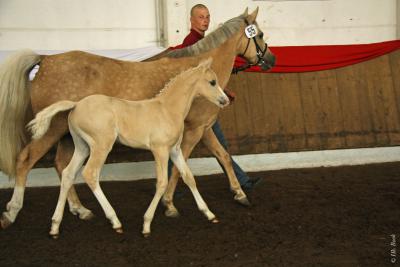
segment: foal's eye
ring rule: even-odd
[[[262,40],[264,35],[263,33],[264,32],[260,32],[259,36]]]
[[[216,80],[213,80],[209,81],[209,82],[211,86],[215,86],[216,84]]]

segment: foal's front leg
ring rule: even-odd
[[[175,190],[179,177],[179,173],[176,167],[177,166],[173,166],[171,177],[169,179],[167,189],[163,197],[163,203],[166,208],[165,215],[168,217],[176,217],[180,215],[173,203],[173,198]],[[182,153],[185,160],[188,158],[196,144],[200,141],[202,134],[203,136],[204,127],[199,127],[195,129],[185,130],[182,141],[181,146]]]
[[[185,183],[190,189],[195,199],[197,205],[200,211],[206,216],[208,220],[214,223],[218,223],[218,219],[216,217],[209,209],[207,205],[198,191],[194,177],[183,156],[181,151],[180,146],[178,146],[171,149],[170,153],[170,157],[173,162],[178,169]]]

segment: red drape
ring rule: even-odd
[[[317,71],[338,68],[365,61],[394,51],[400,48],[400,40],[396,40],[378,43],[347,45],[332,45],[310,46],[292,46],[270,47],[270,49],[276,56],[276,64],[273,69],[265,72],[283,73],[292,72],[302,72]],[[258,65],[245,70],[249,72],[263,72]],[[235,68],[244,64],[244,60],[238,57],[235,59]],[[183,47],[179,45],[178,46],[169,48],[172,49],[179,49]]]
[[[270,49],[276,56],[276,66],[267,72],[281,73],[294,72],[303,72],[324,70],[342,67],[368,60],[388,53],[400,48],[400,40],[377,43],[349,45],[333,45],[311,46],[296,46],[274,47],[270,47]],[[245,70],[251,72],[262,72],[258,65]],[[244,60],[238,57],[235,62],[236,67],[244,64]]]

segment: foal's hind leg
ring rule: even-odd
[[[160,200],[166,190],[168,181],[168,156],[169,152],[167,147],[161,147],[157,149],[151,149],[155,159],[157,178],[156,191],[152,200],[149,206],[144,215],[144,219],[143,228],[142,232],[145,238],[150,235],[151,223],[153,219],[155,211]]]
[[[231,190],[235,193],[234,199],[239,203],[248,207],[250,204],[245,193],[243,191],[238,181],[233,169],[232,164],[231,156],[229,154],[220,143],[213,132],[212,128],[207,129],[202,137],[202,141],[223,166],[228,176],[229,181]]]
[[[16,175],[13,196],[6,206],[6,210],[0,219],[0,224],[3,229],[11,225],[15,220],[20,210],[22,209],[26,184],[27,176],[32,167],[67,131],[67,126],[65,118],[60,120],[59,115],[53,119],[51,127],[41,139],[32,141],[26,146],[23,149],[18,156],[16,166]]]
[[[55,159],[55,166],[60,178],[62,177],[62,172],[66,167],[71,160],[74,153],[74,144],[71,137],[68,135],[62,138],[58,144],[57,151]],[[68,193],[68,199],[69,209],[72,214],[78,215],[80,219],[84,220],[88,220],[93,217],[93,213],[88,209],[83,206],[80,201],[73,185],[72,185]]]
[[[96,198],[100,204],[106,216],[110,221],[114,230],[118,233],[122,233],[123,232],[121,223],[117,216],[115,211],[107,199],[102,190],[99,183],[99,178],[102,166],[103,166],[108,154],[111,150],[115,140],[116,136],[111,140],[106,140],[101,144],[95,142],[90,148],[90,156],[87,163],[82,171],[82,175],[88,185],[94,194]]]
[[[178,169],[185,183],[190,189],[195,199],[197,205],[200,211],[206,216],[208,220],[214,223],[218,223],[216,216],[210,211],[207,205],[198,191],[194,177],[183,156],[180,147],[173,147],[170,152],[170,157],[173,162]]]
[[[78,137],[75,140],[76,147],[73,155],[71,160],[66,168],[62,172],[61,184],[60,188],[60,192],[56,208],[54,213],[52,217],[52,222],[51,229],[49,233],[53,238],[58,238],[59,232],[59,227],[62,220],[63,215],[66,201],[68,193],[72,187],[74,181],[79,170],[83,164],[89,153],[88,147],[84,141]]]

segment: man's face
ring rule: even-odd
[[[206,8],[195,8],[193,11],[193,13],[190,19],[191,23],[191,28],[195,30],[201,34],[204,35],[205,31],[207,31],[209,26],[210,19],[210,15],[208,9]]]

